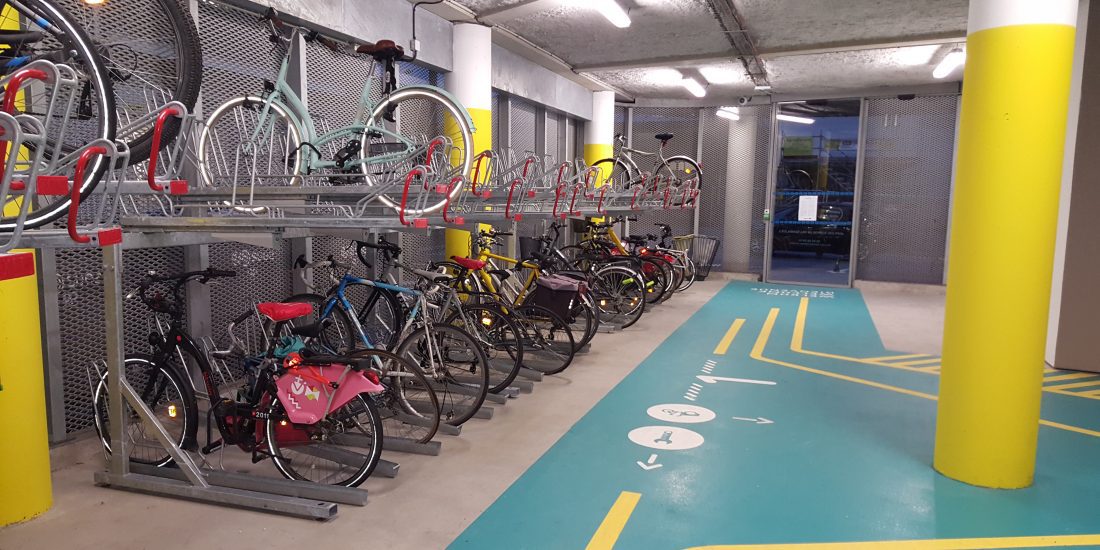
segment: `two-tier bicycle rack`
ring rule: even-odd
[[[219,187],[197,185],[195,137],[202,124],[181,104],[173,101],[117,130],[117,136],[154,124],[154,146],[150,160],[130,167],[128,150],[122,141],[97,140],[69,154],[47,154],[47,134],[65,129],[78,90],[74,72],[66,66],[38,60],[0,80],[6,98],[14,98],[23,87],[33,84],[49,91],[49,109],[63,116],[37,117],[15,113],[11,104],[0,110],[0,139],[11,151],[0,168],[0,190],[6,201],[23,198],[12,232],[0,233],[0,280],[34,274],[33,254],[14,250],[21,248],[99,247],[102,253],[110,427],[113,450],[106,470],[94,474],[97,485],[310,518],[328,519],[336,516],[338,504],[365,505],[366,490],[232,473],[200,467],[188,452],[180,449],[124,377],[122,248],[217,243],[215,234],[264,233],[290,238],[329,235],[365,239],[381,233],[452,228],[475,229],[477,224],[631,214],[642,210],[695,208],[699,193],[698,180],[674,181],[666,175],[644,174],[634,181],[619,181],[580,160],[555,164],[545,156],[508,149],[481,152],[472,159],[470,175],[443,169],[454,145],[444,138],[424,136],[416,140],[418,164],[396,162],[369,177],[326,174],[299,175],[280,182],[258,174]],[[157,468],[129,463],[124,399],[174,460],[177,468]],[[68,195],[71,200],[63,228],[24,228],[29,204],[38,196]],[[78,189],[90,163],[107,162],[102,180],[83,202]],[[486,403],[503,404],[542,377],[533,370],[502,394],[488,394]],[[440,446],[385,438],[384,449],[437,455]],[[179,120],[178,138],[161,148],[160,137],[166,123]],[[391,477],[397,474],[398,464],[382,460],[375,473]],[[459,435],[460,429],[441,423],[440,434]],[[491,417],[490,408],[475,417]]]

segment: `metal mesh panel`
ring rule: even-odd
[[[400,233],[399,245],[402,249],[401,262],[407,266],[415,268],[424,268],[429,262],[443,260],[443,251],[436,241],[443,240],[444,231],[436,231],[431,235],[426,234]],[[398,277],[402,285],[409,286],[413,285],[417,279],[415,275],[402,271]]]
[[[561,121],[561,115],[547,111],[545,126],[545,154],[551,157],[553,162],[560,161],[564,153],[563,135],[559,135],[559,128],[565,128]]]
[[[91,392],[87,368],[90,363],[103,359],[106,355],[102,261],[101,252],[97,249],[61,249],[56,252],[57,278],[60,329],[62,334],[61,349],[65,419],[65,431],[71,433],[91,428],[94,422]],[[175,274],[184,270],[183,248],[179,247],[168,248],[125,250],[123,256],[123,288],[125,293],[136,287],[150,270],[163,274]],[[124,305],[124,327],[125,349],[127,353],[144,352],[148,350],[147,337],[152,327],[152,315],[139,300],[127,300]]]
[[[616,135],[627,135],[627,130],[626,126],[627,118],[627,108],[616,106],[614,110],[614,131]]]
[[[532,102],[513,96],[510,100],[510,142],[513,149],[520,153],[531,151],[535,151],[536,139],[536,106]]]
[[[569,161],[581,156],[577,146],[577,120],[571,117],[566,117],[564,123],[565,130],[564,131],[564,157],[559,161]]]
[[[692,158],[696,158],[699,135],[699,122],[700,110],[696,108],[634,107],[631,132],[633,148],[654,153],[660,149],[660,142],[653,137],[658,133],[669,132],[675,135],[666,148],[665,156],[686,155]],[[674,234],[683,235],[692,233],[694,229],[694,215],[692,210],[678,209],[642,212],[637,215],[638,221],[632,224],[632,232],[636,234],[652,233],[655,229],[653,224],[659,222],[671,225]],[[651,172],[656,168],[647,156],[635,159],[642,171]],[[707,180],[704,172],[703,186],[707,187]]]
[[[423,100],[402,101],[398,116],[398,122],[401,133],[410,137],[421,137],[426,141],[437,136],[444,134],[444,112],[442,107],[436,103]],[[439,74],[427,68],[409,63],[403,63],[398,66],[398,78],[401,86],[418,85],[436,85],[442,82]]]
[[[503,94],[494,88],[491,93],[491,118],[493,127],[492,132],[493,139],[492,148],[496,149],[503,141],[507,137],[501,128],[502,117],[501,110],[504,99]]]
[[[277,75],[280,63],[286,53],[285,47],[273,45],[269,39],[269,32],[258,16],[222,5],[209,2],[199,2],[199,30],[203,51],[204,64],[202,90],[204,112],[208,113],[230,98],[247,93],[261,92],[263,80],[273,80]]]
[[[342,52],[336,52],[317,42],[306,43],[307,91],[306,95],[310,114],[318,128],[320,134],[352,123],[357,113],[363,86],[371,75],[372,64],[366,58]],[[371,85],[370,98],[374,101],[380,101],[382,94],[382,81],[380,68],[376,68]],[[330,148],[338,147],[343,144],[331,143]]]
[[[702,111],[702,149],[703,185],[700,201],[700,233],[721,238],[724,242],[718,249],[716,263],[722,270],[747,273],[762,273],[766,227],[762,216],[765,206],[771,136],[772,105],[741,107],[741,121],[732,121],[716,116],[713,108]]]
[[[269,248],[233,242],[211,244],[209,248],[209,263],[213,268],[233,270],[238,274],[235,278],[211,285],[211,324],[213,336],[219,346],[228,346],[226,328],[229,322],[261,301],[282,301],[292,294],[290,265],[292,265],[291,248],[288,241],[276,239],[274,248]]]
[[[943,278],[957,103],[957,96],[930,96],[904,101],[892,97],[868,100],[857,274],[860,279],[912,283],[942,284]]]

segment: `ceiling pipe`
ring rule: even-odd
[[[766,67],[750,37],[743,19],[731,0],[706,0],[716,19],[722,28],[726,37],[755,87],[762,90],[771,90],[771,84],[768,78]]]

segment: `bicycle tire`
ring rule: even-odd
[[[373,345],[389,350],[395,349],[397,345],[404,326],[404,309],[394,292],[375,286],[356,283],[349,283],[346,288],[346,292],[350,295],[354,294],[356,289],[366,289],[368,293],[366,298],[359,307],[358,318],[360,325]]]
[[[273,462],[284,478],[324,483],[326,479],[312,479],[302,473],[302,459],[288,459],[283,453],[287,451],[317,458],[336,457],[348,462],[363,460],[354,467],[354,472],[344,479],[326,484],[353,487],[360,485],[374,470],[380,459],[384,436],[381,417],[369,394],[361,394],[338,409],[329,413],[322,421],[308,426],[314,429],[328,430],[328,426],[337,423],[341,424],[341,431],[331,434],[326,433],[316,439],[309,440],[304,445],[296,441],[294,445],[280,447],[279,440],[297,435],[296,430],[306,431],[304,427],[289,422],[279,399],[269,394],[263,399],[269,401],[268,418],[264,423],[265,439]],[[348,445],[361,449],[365,438],[341,439],[347,432],[348,427],[333,417],[345,416],[352,413],[361,429],[364,424],[361,420],[364,416],[369,427],[369,434],[357,433],[370,439],[369,453],[365,454],[341,448]],[[319,469],[313,462],[307,471],[316,477]],[[313,447],[315,451],[302,451]]]
[[[668,279],[664,270],[659,261],[651,257],[639,257],[640,266],[639,271],[644,275],[646,283],[646,300],[647,304],[653,305],[661,302],[668,287]],[[646,265],[652,266],[648,273],[645,269]]]
[[[524,341],[525,367],[548,375],[559,374],[571,365],[575,356],[576,348],[575,339],[568,323],[553,311],[541,306],[530,304],[526,304],[513,308],[517,319],[526,332]]]
[[[178,101],[191,110],[198,99],[202,78],[203,62],[199,35],[193,19],[182,7],[178,0],[113,0],[94,5],[83,0],[61,0],[69,11],[79,18],[99,52],[112,79],[116,108],[123,120],[134,120],[171,101]],[[119,136],[130,148],[130,165],[136,164],[150,158],[155,121],[150,121],[127,136]],[[173,117],[164,123],[160,145],[162,149],[176,138],[181,128],[181,120]],[[132,21],[142,21],[136,29]]]
[[[3,5],[10,6],[14,12],[38,24],[49,36],[41,42],[63,52],[47,56],[52,60],[65,62],[78,71],[78,77],[85,78],[87,97],[82,97],[77,108],[82,109],[88,104],[90,116],[73,117],[79,122],[93,121],[84,127],[78,124],[67,124],[66,130],[72,139],[71,143],[54,141],[61,148],[61,156],[73,152],[96,139],[114,140],[116,136],[117,117],[114,92],[103,61],[90,38],[73,16],[53,0],[6,0]],[[66,195],[42,202],[39,195],[34,205],[29,205],[23,228],[28,229],[37,228],[55,221],[66,213],[71,203],[71,197]],[[103,156],[97,156],[80,185],[80,197],[82,201],[89,196],[102,178],[110,163]],[[17,217],[4,215],[0,220],[0,232],[10,232],[15,229]],[[24,108],[24,112],[38,112],[32,105]],[[47,132],[47,145],[53,134]],[[52,46],[51,40],[57,42],[58,46]],[[55,132],[59,124],[54,122]],[[57,29],[54,34],[49,28]]]
[[[601,322],[611,322],[625,329],[635,324],[645,311],[644,288],[644,277],[638,272],[624,265],[618,264],[611,264],[596,269],[593,273],[593,297],[600,310]]]
[[[396,354],[420,367],[431,383],[439,399],[441,418],[450,425],[459,426],[473,417],[483,404],[489,388],[488,359],[474,337],[459,328],[447,325],[433,325],[430,330],[422,325],[410,333],[397,348]],[[461,341],[463,349],[457,352],[453,346]],[[453,366],[442,360],[444,357],[452,359]],[[443,339],[450,339],[451,344],[447,344]]]
[[[381,395],[373,396],[381,414],[385,432],[391,436],[408,439],[418,443],[426,443],[432,440],[436,434],[441,420],[438,398],[424,374],[416,365],[390,352],[382,350],[361,350],[348,355],[352,357],[378,356],[382,358],[375,362],[376,367],[386,389]]]
[[[449,166],[446,174],[436,168],[437,176],[443,182],[449,182],[453,176],[467,176],[470,172],[473,155],[473,129],[468,122],[465,108],[430,86],[407,86],[399,88],[377,104],[365,123],[369,127],[385,127],[386,115],[399,108],[402,101],[422,99],[438,103],[441,107],[441,112],[447,115],[442,117],[445,127],[448,121],[452,121],[457,130],[457,135],[448,136],[460,151],[462,158],[454,161],[454,153],[447,155]],[[449,198],[445,197],[439,201],[423,208],[414,208],[405,210],[405,216],[416,216],[437,211],[443,207],[450,198],[456,198],[462,191],[462,186],[456,186]],[[360,142],[360,156],[365,159],[370,156],[372,132],[364,132]],[[381,194],[377,200],[396,211],[401,209],[400,198]],[[368,184],[373,185],[371,164],[364,161],[361,165],[362,173],[367,176]],[[401,136],[401,130],[395,122],[391,131]],[[434,119],[439,113],[430,107],[428,116]],[[431,158],[415,164],[432,164]]]
[[[665,173],[665,175],[673,177],[673,181],[680,182],[673,188],[678,188],[682,182],[693,177],[698,180],[696,189],[702,190],[702,170],[698,163],[693,159],[689,157],[681,155],[666,158],[657,168],[656,173],[659,174]],[[676,163],[684,163],[681,167],[673,168]],[[681,206],[682,200],[681,203],[674,203],[675,206]]]
[[[630,165],[617,158],[604,158],[592,164],[593,167],[599,167],[601,170],[601,174],[610,171],[611,176],[603,179],[608,180],[612,180],[612,185],[620,185],[613,188],[620,191],[630,187],[636,175]],[[626,177],[620,181],[615,178],[623,178],[623,174]]]
[[[269,132],[271,136],[285,136],[286,142],[272,139],[269,155],[259,149],[263,143],[257,143],[253,152],[241,151],[246,148],[242,135],[256,131],[266,100],[258,96],[244,95],[227,100],[213,111],[202,127],[197,148],[199,172],[203,186],[211,188],[249,184],[256,175],[280,176],[289,178],[289,185],[299,185],[301,181],[301,157],[298,153],[302,142],[300,123],[285,105],[273,101],[270,105],[272,113],[266,122],[269,128],[260,129],[261,134]],[[239,157],[242,153],[256,159],[267,156],[266,166],[258,168],[254,166],[242,169]],[[234,154],[232,169],[225,154],[228,150]],[[264,209],[237,206],[241,210],[256,212]],[[231,124],[222,127],[222,122],[227,119]]]
[[[679,291],[685,291],[693,285],[696,279],[696,268],[694,262],[688,257],[684,256],[682,260],[684,264],[684,281],[681,285]]]
[[[509,318],[499,306],[487,304],[463,306],[461,310],[452,312],[444,323],[462,328],[480,341],[490,362],[489,377],[489,393],[498,393],[510,386],[517,376],[523,363],[524,350],[522,340],[522,331],[516,322]],[[491,354],[500,351],[504,354]],[[468,329],[467,324],[473,325]]]
[[[198,425],[198,409],[195,395],[191,384],[186,383],[176,368],[170,365],[159,365],[152,356],[144,354],[133,354],[124,359],[124,368],[129,382],[168,429],[179,424],[178,436],[171,438],[177,446],[184,448],[189,438],[193,438]],[[153,435],[146,436],[140,420],[132,417],[128,423],[129,433],[139,435],[130,437],[130,461],[159,467],[171,464],[173,459]],[[111,449],[107,373],[103,371],[93,394],[94,425],[96,433],[109,456]],[[179,399],[161,400],[161,394],[168,387],[154,388],[149,384],[158,384],[160,376],[175,388]],[[135,374],[156,368],[155,375],[141,380]],[[133,452],[139,448],[151,449],[155,451],[142,457],[136,457]],[[177,405],[174,413],[169,409],[169,405]],[[124,409],[132,410],[128,402]],[[148,398],[156,396],[150,403]]]
[[[304,293],[293,295],[283,301],[290,303],[308,303],[314,306],[314,310],[310,315],[297,318],[287,322],[290,327],[303,327],[314,324],[319,324],[313,335],[306,335],[307,344],[326,354],[345,355],[356,349],[361,342],[358,332],[346,312],[337,303],[331,310],[327,316],[322,317],[323,310],[329,299],[317,294]]]

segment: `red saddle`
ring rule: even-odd
[[[273,321],[280,322],[308,315],[313,312],[313,308],[311,304],[307,303],[291,303],[265,302],[257,304],[257,308],[259,312]]]
[[[486,263],[485,261],[457,256],[452,256],[452,259],[459,265],[466,269],[473,271],[479,270],[485,267]]]

